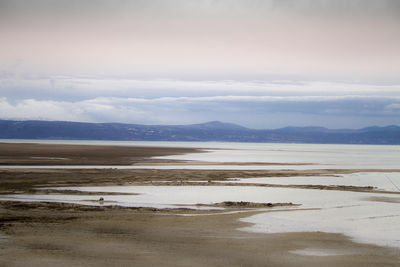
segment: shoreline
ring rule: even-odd
[[[45,192],[39,188],[50,187],[95,186],[108,186],[135,185],[144,186],[151,185],[174,186],[230,186],[234,187],[241,186],[252,186],[261,187],[284,188],[313,189],[318,190],[336,190],[373,193],[400,194],[400,192],[377,190],[370,187],[350,186],[300,185],[268,184],[250,183],[229,183],[223,182],[233,178],[281,177],[290,177],[305,176],[311,177],[316,176],[325,176],[341,174],[348,174],[362,172],[395,172],[400,172],[400,170],[303,170],[266,170],[262,171],[252,170],[201,170],[179,169],[164,170],[160,169],[64,169],[10,169],[0,169],[0,196],[6,194],[40,193]]]
[[[21,203],[5,207],[5,202],[0,202],[0,209],[2,221],[1,230],[5,235],[0,245],[0,264],[7,266],[52,266],[56,265],[67,266],[90,266],[131,265],[152,266],[156,264],[166,266],[239,266],[243,265],[262,266],[304,266],[315,267],[323,265],[328,267],[339,266],[398,266],[399,258],[398,250],[390,248],[353,242],[345,235],[314,232],[270,234],[252,233],[239,230],[252,225],[240,219],[260,213],[256,211],[243,213],[223,214],[208,214],[202,217],[200,212],[181,210],[161,210],[140,208],[136,209],[96,207],[84,207],[77,205],[54,203],[49,204],[43,203],[35,205],[28,203]],[[195,214],[198,216],[181,216],[186,214]]]
[[[283,207],[302,203],[261,203],[231,202],[225,202],[202,205],[206,207],[225,208],[221,210],[192,210],[187,208],[124,207],[111,204],[94,206],[53,202],[42,202],[0,201],[0,266],[55,266],[92,266],[129,265],[152,266],[156,265],[171,266],[244,266],[298,266],[302,267],[333,266],[397,266],[400,259],[399,249],[355,242],[343,234],[316,232],[278,233],[254,233],[242,230],[254,224],[241,221],[251,216],[268,212],[268,208]],[[345,187],[262,184],[231,184],[221,182],[231,178],[247,178],[264,177],[329,176],[362,172],[400,172],[400,170],[366,169],[261,170],[224,170],[164,169],[70,169],[61,167],[53,169],[30,168],[22,169],[0,168],[0,195],[11,194],[74,194],[95,195],[99,193],[112,196],[116,193],[105,192],[59,191],[51,189],[39,190],[43,187],[103,186],[107,185],[174,186],[243,186],[280,187],[302,189],[329,190],[392,194],[396,192],[380,192],[367,187]],[[201,153],[202,149],[186,148],[98,146],[62,145],[28,145],[28,149],[24,149],[25,144],[9,144],[7,149],[0,142],[0,164],[29,161],[34,164],[57,164],[68,156],[81,164],[92,162],[110,163],[149,164],[152,160],[158,164],[174,164],[178,161],[151,159],[156,156],[192,153]],[[398,203],[396,199],[383,196],[370,200],[391,203]],[[135,196],[135,193],[117,193],[119,195]],[[194,164],[187,161],[179,164]]]
[[[0,143],[0,165],[53,165],[117,165],[131,165],[148,160],[152,157],[161,156],[178,155],[192,153],[202,153],[203,149],[191,148],[177,148],[167,147],[145,146],[131,146],[99,145],[80,145],[58,144],[44,144],[22,143]]]

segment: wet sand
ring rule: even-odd
[[[203,150],[191,148],[179,148],[136,146],[111,146],[89,145],[35,144],[27,143],[0,143],[0,165],[132,165],[139,162],[142,163],[150,159],[150,157],[159,156],[176,155],[190,153],[199,153]],[[168,160],[164,161],[157,160],[168,164]]]
[[[120,165],[153,166],[171,164],[176,166],[185,165],[236,165],[240,166],[253,165],[267,166],[272,165],[277,165],[281,166],[290,165],[313,165],[310,163],[279,163],[257,162],[219,162],[197,161],[182,160],[160,159],[155,159],[150,157],[177,155],[192,153],[202,153],[205,149],[189,148],[159,147],[141,146],[112,146],[90,145],[73,145],[51,144],[13,143],[0,143],[0,165],[30,165],[34,166],[47,165],[67,166],[76,165]]]
[[[239,229],[250,225],[238,220],[260,212],[234,205],[227,210],[245,212],[229,214],[213,211],[196,211],[185,209],[167,209],[107,207],[93,207],[59,203],[29,203],[0,201],[0,266],[202,266],[384,266],[400,266],[400,254],[398,249],[355,243],[342,235],[316,232],[310,233],[259,234],[244,232]],[[150,182],[167,181],[184,185],[187,180],[209,181],[213,185],[226,178],[307,176],[357,172],[357,170],[255,171],[176,170],[54,169],[50,170],[30,169],[1,169],[0,174],[0,194],[37,192],[37,187],[51,186],[116,185],[146,184]],[[153,155],[181,153],[188,153],[189,150],[181,149],[138,148],[104,147],[31,145],[27,150],[11,152],[2,149],[0,153],[3,164],[7,164],[13,161],[29,160],[33,151],[43,151],[34,155],[36,164],[52,164],[48,157],[62,158],[67,156],[81,162],[106,162],[106,165],[147,160]],[[17,148],[23,150],[25,143],[22,147],[9,145],[9,151]],[[49,194],[58,193],[48,189]],[[102,155],[98,156],[100,150]]]
[[[353,266],[399,266],[399,255],[397,250],[355,243],[341,235],[322,233],[260,234],[249,233],[237,230],[249,225],[238,220],[242,217],[252,215],[256,212],[233,214],[198,216],[180,216],[175,214],[191,214],[195,212],[182,210],[166,210],[90,207],[85,207],[68,204],[15,203],[1,202],[0,207],[2,222],[1,232],[7,234],[6,238],[0,239],[0,266],[7,266],[312,266]],[[309,249],[317,249],[328,254],[333,252],[340,255],[328,256],[297,255],[293,252]]]
[[[297,188],[323,190],[338,190],[360,192],[378,192],[388,194],[399,194],[399,192],[380,191],[371,187],[308,185],[289,185],[269,184],[247,183],[226,183],[220,182],[232,178],[278,177],[312,176],[329,175],[362,172],[367,170],[199,170],[177,169],[166,170],[158,169],[13,169],[0,169],[0,194],[18,194],[47,193],[44,190],[38,190],[39,187],[85,186],[124,185],[153,185],[174,186],[178,185],[183,186],[188,185],[193,186],[197,185],[224,186],[248,186],[271,187]],[[384,171],[386,170],[371,170],[375,172]],[[54,191],[46,191],[49,193],[54,193]],[[397,170],[389,170],[393,172]]]

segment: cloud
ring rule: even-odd
[[[84,122],[120,121],[124,122],[133,121],[144,122],[143,118],[147,118],[147,122],[151,122],[151,120],[145,112],[137,109],[133,106],[121,106],[111,103],[113,102],[105,103],[93,100],[74,102],[39,100],[29,99],[18,101],[12,105],[6,98],[0,98],[0,112],[2,115],[2,119],[20,119],[43,120],[83,121]]]
[[[273,0],[269,1],[249,0],[232,1],[228,0],[196,0],[164,1],[160,0],[112,1],[103,0],[91,1],[52,1],[2,0],[0,10],[0,30],[2,34],[2,43],[0,67],[8,70],[10,65],[18,65],[17,69],[24,71],[58,74],[130,74],[153,75],[159,77],[209,75],[218,74],[232,79],[237,75],[250,75],[256,73],[260,76],[275,74],[318,78],[330,76],[349,79],[371,77],[377,80],[398,79],[400,11],[398,1],[382,0],[292,0]]]
[[[382,97],[375,98],[358,96],[342,97],[321,97],[299,96],[295,97],[251,96],[215,96],[213,97],[164,97],[151,99],[137,98],[112,98],[103,97],[73,102],[26,99],[12,103],[5,98],[0,98],[0,113],[3,119],[35,119],[81,121],[92,122],[116,122],[150,124],[180,124],[199,123],[214,120],[219,120],[237,123],[254,128],[275,128],[290,125],[304,126],[309,125],[321,125],[336,128],[391,124],[395,121],[400,121],[400,111],[392,112],[387,112],[387,106],[394,105],[393,99]],[[356,123],[350,119],[358,118]]]
[[[385,107],[386,109],[393,110],[400,110],[400,103],[392,103],[394,104],[390,104]]]
[[[60,100],[77,101],[101,97],[140,98],[147,99],[166,97],[215,97],[228,96],[232,98],[243,96],[261,96],[254,101],[269,97],[294,97],[299,96],[322,97],[350,97],[354,96],[371,97],[400,97],[400,84],[366,84],[331,82],[276,80],[245,80],[241,81],[233,80],[201,80],[143,79],[87,77],[61,76],[12,76],[8,74],[0,79],[0,91],[3,97],[13,100],[18,100],[29,98],[41,100]]]
[[[2,35],[0,54],[0,118],[15,118],[103,122],[110,121],[145,123],[191,123],[217,119],[259,128],[292,125],[324,125],[330,127],[399,123],[400,81],[398,70],[400,62],[399,44],[400,14],[400,0],[217,0],[92,0],[36,0],[0,0],[0,31]]]
[[[14,104],[9,103],[6,98],[0,98],[0,112],[3,119],[31,119],[58,120],[69,120],[73,121],[78,119],[79,117],[84,120],[87,120],[83,111],[79,107],[79,105],[75,105],[72,103],[56,101],[39,101],[32,99],[28,99],[19,101]]]
[[[337,96],[277,96],[238,96],[228,95],[226,96],[190,97],[169,97],[153,98],[149,99],[143,98],[97,98],[93,100],[85,101],[88,103],[94,101],[98,103],[121,104],[138,104],[147,103],[151,104],[168,103],[175,103],[180,102],[184,103],[197,102],[266,102],[264,103],[273,102],[296,102],[300,103],[305,102],[323,102],[346,101],[356,101],[365,102],[369,101],[373,102],[380,101],[400,101],[400,97],[365,96],[359,95]],[[393,108],[398,104],[391,104],[389,108]]]
[[[36,14],[41,15],[58,13],[58,15],[71,16],[84,16],[105,15],[112,16],[130,13],[139,14],[157,13],[166,15],[171,14],[183,14],[195,10],[196,13],[207,14],[246,13],[250,11],[264,14],[268,12],[288,12],[304,14],[308,15],[323,12],[324,15],[331,14],[339,15],[344,13],[348,13],[354,15],[368,13],[398,14],[400,7],[398,0],[293,0],[237,0],[233,1],[229,0],[171,0],[167,1],[159,0],[115,0],[111,2],[108,0],[71,0],[67,1],[57,0],[37,0],[33,1],[25,0],[1,0],[0,5],[3,14],[24,11],[29,14]]]
[[[34,119],[100,122],[116,122],[150,124],[186,124],[217,120],[232,122],[255,128],[275,128],[290,125],[321,125],[329,127],[351,127],[375,125],[395,124],[399,122],[400,110],[396,107],[400,101],[400,84],[366,84],[310,81],[270,80],[191,80],[112,78],[65,76],[12,75],[7,73],[3,76],[0,88],[3,97],[0,102],[1,119]],[[356,122],[349,121],[356,118]]]

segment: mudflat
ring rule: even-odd
[[[317,232],[302,233],[263,234],[246,232],[239,229],[250,225],[239,220],[261,212],[241,205],[224,205],[225,211],[199,211],[183,209],[130,208],[115,206],[89,206],[61,203],[0,201],[0,266],[203,266],[386,266],[400,266],[399,249],[356,243],[343,235]],[[307,176],[357,172],[357,170],[315,170],[293,171],[289,170],[267,171],[193,170],[166,170],[144,169],[126,170],[104,169],[0,169],[0,194],[39,193],[53,194],[61,192],[37,190],[41,186],[109,185],[144,184],[168,181],[172,184],[181,184],[183,190],[187,180],[204,180],[213,185],[218,185],[218,181],[234,177],[240,178],[278,176],[285,177],[303,175]],[[192,153],[196,149],[129,147],[90,146],[46,145],[27,145],[31,150],[10,153],[0,150],[3,162],[9,163],[13,160],[28,160],[33,153],[35,164],[51,164],[49,157],[63,158],[68,157],[88,162],[103,162],[110,166],[114,162],[139,162],[150,160],[150,156],[186,153]],[[17,148],[22,150],[27,144],[7,144],[9,151]],[[98,158],[99,151],[105,154]]]
[[[399,254],[393,249],[355,243],[341,235],[322,233],[257,234],[237,230],[248,225],[238,219],[257,213],[253,212],[230,214],[220,214],[189,216],[181,215],[196,215],[195,211],[121,208],[115,207],[87,207],[70,204],[50,203],[28,203],[0,202],[1,231],[4,235],[0,240],[0,266],[180,266],[354,266],[399,266]],[[319,252],[314,255],[298,255],[300,251],[314,251]]]
[[[112,146],[90,145],[75,145],[53,144],[12,143],[0,143],[0,165],[131,165],[140,162],[145,162],[152,157],[156,156],[177,155],[181,154],[201,152],[201,150],[193,148],[148,147],[146,146]]]
[[[330,170],[206,170],[172,169],[168,170],[158,169],[66,169],[59,168],[55,169],[34,169],[24,168],[20,169],[6,168],[0,169],[0,194],[31,193],[45,193],[45,190],[36,190],[40,187],[75,186],[89,186],[116,185],[179,185],[183,186],[187,185],[216,186],[246,186],[277,187],[334,190],[339,190],[361,192],[379,192],[372,187],[340,186],[306,185],[287,185],[267,184],[245,183],[223,183],[221,182],[232,177],[239,178],[270,177],[284,177],[307,176],[329,175],[353,173],[367,171],[365,170],[338,170],[334,169]],[[371,170],[375,172],[382,172],[387,170]],[[400,170],[389,170],[393,172],[397,172]],[[389,194],[394,192],[384,192]]]

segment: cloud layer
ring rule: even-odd
[[[299,126],[310,125],[319,125],[332,128],[358,128],[373,124],[377,125],[400,124],[400,98],[352,96],[290,96],[286,97],[278,96],[209,96],[207,97],[166,97],[149,99],[141,98],[126,98],[104,97],[72,102],[48,100],[20,100],[12,102],[5,98],[0,99],[0,112],[4,118],[15,119],[33,119],[101,122],[117,122],[151,124],[181,124],[198,123],[213,120],[218,120],[238,123],[251,128],[276,128],[291,125]]]
[[[399,124],[400,78],[398,74],[400,63],[400,0],[236,0],[115,0],[70,0],[0,0],[0,30],[2,37],[0,48],[0,119],[40,119],[102,122],[107,121],[153,124],[178,124],[203,122],[217,119],[256,128],[274,128],[289,125],[320,125],[332,128],[395,124]]]
[[[32,1],[15,0],[11,1],[2,0],[0,11],[0,29],[2,36],[0,69],[15,69],[27,72],[77,74],[95,74],[112,75],[125,74],[167,78],[176,75],[180,79],[197,75],[209,76],[236,76],[297,75],[316,79],[338,77],[345,79],[398,79],[400,31],[400,9],[398,1],[382,0],[319,1],[315,0],[285,1],[278,0],[262,1],[255,0],[223,1],[198,0],[162,1],[157,0],[137,1],[50,1],[46,0]]]

